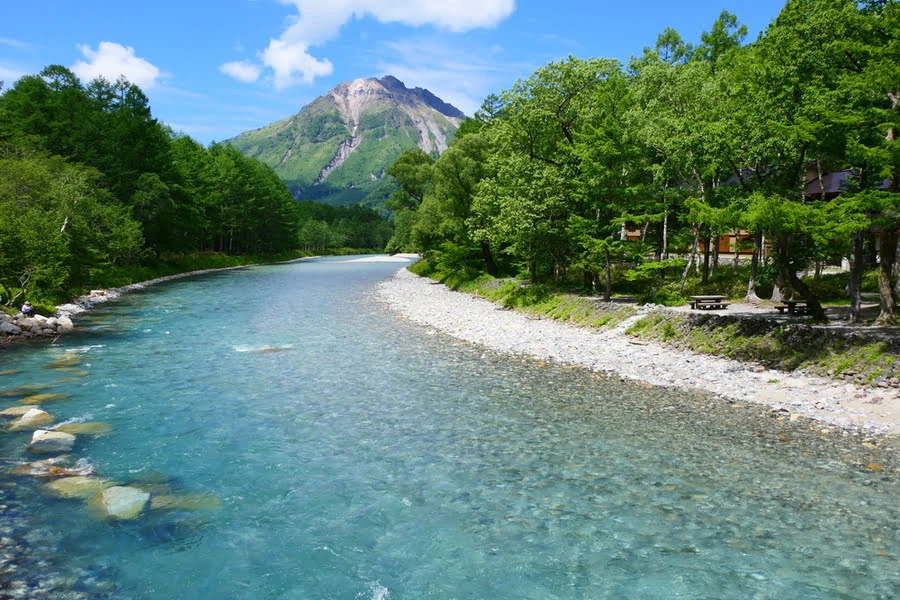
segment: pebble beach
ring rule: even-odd
[[[755,364],[690,352],[636,340],[624,332],[630,325],[653,307],[642,308],[639,314],[611,329],[593,330],[546,319],[535,319],[472,295],[453,291],[442,284],[401,269],[389,280],[379,285],[375,293],[378,299],[401,317],[421,325],[425,334],[440,332],[496,352],[530,357],[535,360],[582,366],[595,372],[614,374],[624,379],[656,386],[706,391],[731,402],[751,402],[763,404],[791,419],[808,418],[854,433],[900,435],[900,394],[896,388],[870,388],[827,378],[771,370]]]

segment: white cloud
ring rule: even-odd
[[[228,62],[220,66],[219,70],[233,78],[244,83],[251,83],[256,81],[261,74],[261,67],[247,61]]]
[[[344,24],[353,18],[371,17],[382,23],[396,23],[416,27],[426,25],[456,33],[482,27],[492,27],[510,15],[516,6],[514,0],[279,0],[284,4],[296,7],[297,13],[290,21],[290,25],[279,38],[270,40],[268,47],[259,54],[263,65],[272,69],[276,88],[283,88],[302,82],[309,83],[319,76],[332,74],[333,66],[327,58],[319,59],[310,54],[309,50],[334,38]]]
[[[6,38],[0,37],[0,45],[7,46],[17,50],[23,51],[31,49],[31,45],[25,42],[24,42],[10,38]]]
[[[99,44],[96,51],[85,45],[77,45],[87,60],[76,62],[70,69],[81,79],[87,82],[101,76],[110,81],[116,81],[119,77],[123,76],[130,82],[142,88],[147,89],[156,86],[162,74],[159,68],[147,61],[136,56],[133,48],[124,46],[113,42],[103,42]]]
[[[11,88],[16,81],[28,74],[28,72],[17,67],[0,64],[0,79],[4,84],[3,89]]]
[[[308,53],[308,44],[301,42],[288,42],[280,40],[271,40],[269,45],[262,54],[264,64],[273,69],[275,87],[279,89],[285,88],[300,82],[311,83],[316,76],[322,76],[331,74],[334,66],[326,59],[320,61]]]

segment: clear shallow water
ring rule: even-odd
[[[154,512],[134,524],[91,520],[81,502],[46,498],[31,479],[16,479],[16,493],[53,564],[69,565],[114,585],[113,597],[149,599],[452,598],[516,599],[581,598],[894,598],[900,588],[898,482],[891,462],[875,450],[814,433],[806,424],[775,421],[759,408],[733,407],[699,396],[621,383],[574,370],[494,355],[399,321],[368,296],[370,288],[398,268],[396,264],[327,260],[226,272],[158,286],[98,308],[77,321],[84,334],[0,356],[0,370],[22,370],[0,378],[1,388],[45,382],[71,397],[44,407],[61,419],[104,420],[114,428],[106,437],[79,440],[74,453],[89,460],[101,475],[122,482],[163,482],[178,493],[215,494],[222,506],[209,511]],[[7,464],[33,459],[23,450],[30,434],[14,433],[0,437],[0,450]],[[45,368],[50,362],[76,352],[85,360],[72,371]],[[884,472],[865,469],[873,461],[888,467]]]

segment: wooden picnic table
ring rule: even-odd
[[[786,300],[780,305],[776,305],[775,307],[782,315],[786,310],[789,315],[804,315],[808,314],[808,307],[805,301]]]
[[[692,309],[703,310],[726,309],[729,303],[725,301],[726,295],[697,295],[695,296],[690,296],[690,300],[689,303]]]

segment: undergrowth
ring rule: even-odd
[[[848,379],[867,384],[882,379],[886,380],[900,376],[897,359],[900,349],[884,341],[838,334],[832,331],[803,324],[780,324],[770,321],[722,316],[680,314],[659,310],[637,320],[625,333],[636,337],[664,341],[678,348],[707,354],[724,356],[738,360],[758,363],[771,368],[789,371],[800,370],[811,373]]]
[[[770,368],[789,371],[797,370],[869,384],[900,377],[900,341],[893,343],[844,334],[805,324],[781,324],[771,320],[675,312],[659,309],[637,319],[625,333],[640,338],[658,340],[677,348],[761,364]],[[601,303],[545,285],[530,285],[517,278],[497,279],[476,271],[442,270],[427,260],[422,260],[409,269],[416,273],[436,279],[456,290],[477,294],[508,308],[518,310],[533,316],[545,317],[589,327],[612,327],[638,313],[634,306],[619,306]],[[632,293],[638,301],[662,304],[683,303],[686,295],[717,292],[737,298],[746,291],[739,277],[730,270],[721,269],[716,281],[705,286],[689,278],[682,297],[672,276],[683,268],[684,262],[669,261],[656,266],[633,270],[628,276],[624,291]],[[814,282],[818,292],[826,298],[841,294],[846,275],[824,275]],[[873,278],[867,273],[863,288],[867,291],[873,288]]]
[[[506,308],[518,310],[534,317],[548,318],[580,326],[597,328],[612,327],[637,313],[637,309],[632,306],[620,306],[598,303],[590,299],[558,291],[548,286],[527,284],[515,278],[497,279],[482,273],[466,273],[460,270],[442,271],[440,267],[425,259],[413,264],[409,270],[419,275],[438,280],[454,290],[474,294],[501,305]]]

